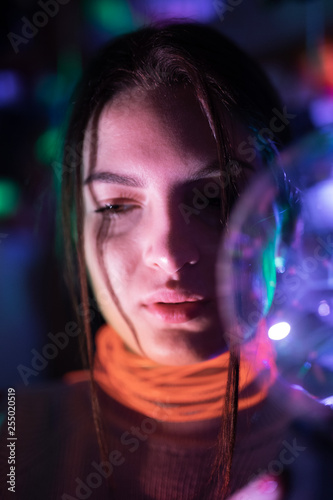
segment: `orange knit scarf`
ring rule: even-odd
[[[103,390],[122,404],[157,420],[173,422],[198,421],[219,417],[222,412],[226,388],[229,357],[229,352],[224,353],[213,359],[195,364],[182,366],[163,366],[128,350],[119,335],[108,325],[104,325],[97,333],[96,341],[97,349],[94,368],[94,377]],[[239,411],[248,408],[263,400],[276,377],[273,349],[267,335],[264,322],[258,330],[254,340],[248,343],[241,351],[239,394]]]

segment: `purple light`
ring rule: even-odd
[[[330,96],[326,96],[313,100],[310,104],[309,109],[312,121],[315,126],[319,128],[320,127],[333,123],[333,98]]]
[[[330,312],[330,307],[328,303],[324,300],[320,302],[318,309],[318,314],[321,316],[327,316],[329,315],[331,311]]]
[[[138,10],[143,10],[144,6],[144,14],[155,19],[188,18],[194,20],[205,22],[211,20],[216,14],[214,4],[214,2],[209,2],[206,0],[185,0],[179,3],[179,0],[170,0],[166,2],[165,0],[146,0],[141,7],[136,1]]]
[[[20,80],[18,76],[15,72],[9,70],[0,71],[0,107],[3,107],[13,103],[19,99],[22,93],[22,86]]]
[[[333,229],[333,181],[331,179],[321,182],[309,189],[307,191],[304,197],[304,218],[309,222],[309,227],[317,229],[318,231],[322,230]]]

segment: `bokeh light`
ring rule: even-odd
[[[0,73],[0,107],[3,107],[11,105],[15,103],[22,97],[23,93],[23,86],[20,78],[18,74],[11,70],[2,70]]]
[[[104,30],[115,36],[125,33],[131,30],[135,27],[130,6],[128,2],[121,0],[94,0],[96,1],[86,0],[84,7],[86,17],[92,22],[96,24],[99,28]]]
[[[59,150],[60,139],[61,133],[59,128],[51,128],[44,132],[37,140],[35,146],[35,151],[36,157],[41,164],[50,165],[55,158],[57,158],[58,148]]]
[[[13,181],[9,179],[0,179],[0,218],[6,218],[14,215],[18,209],[20,202],[20,190],[18,185]]]
[[[214,1],[200,0],[184,0],[181,2],[178,0],[145,0],[144,2],[139,0],[133,0],[132,4],[138,12],[146,17],[156,21],[157,20],[183,19],[185,18],[193,20],[191,21],[207,22],[216,16],[219,11],[224,11],[226,7],[222,1],[218,2]]]

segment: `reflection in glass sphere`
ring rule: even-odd
[[[272,340],[280,340],[286,337],[290,332],[291,328],[290,324],[284,321],[276,323],[275,323],[269,328],[268,333],[268,337]]]
[[[254,335],[259,322],[265,316],[277,351],[277,359],[280,372],[289,382],[300,385],[322,399],[333,395],[333,126],[311,134],[283,153],[276,164],[254,181],[240,198],[231,216],[227,233],[221,246],[218,270],[218,289],[221,313],[226,329],[228,342],[245,342]],[[290,332],[286,333],[280,325],[289,325]]]

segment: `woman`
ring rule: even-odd
[[[16,396],[22,410],[17,417],[17,430],[21,451],[17,467],[17,486],[21,498],[102,499],[223,499],[266,471],[270,474],[256,489],[267,496],[280,494],[271,476],[279,476],[293,457],[285,430],[295,413],[289,401],[296,396],[277,382],[272,352],[262,322],[254,339],[243,347],[239,356],[237,347],[228,348],[218,311],[215,271],[219,241],[233,203],[254,172],[268,167],[277,150],[288,138],[287,119],[272,88],[256,64],[221,35],[207,27],[191,24],[177,24],[159,28],[146,28],[114,40],[96,57],[77,88],[67,135],[63,167],[63,223],[74,300],[82,322],[80,333],[86,340],[89,373],[69,374],[65,383]],[[94,307],[98,307],[107,323],[97,332],[94,360],[89,318]],[[302,412],[312,412],[313,404],[298,394]],[[304,446],[298,441],[295,453],[303,453]],[[89,285],[93,291],[96,302],[90,296]]]

